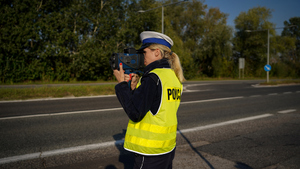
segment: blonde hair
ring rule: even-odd
[[[176,53],[172,52],[171,53],[171,49],[164,45],[158,44],[153,44],[148,47],[148,48],[153,50],[158,49],[160,50],[162,57],[168,59],[169,64],[171,68],[172,69],[173,69],[176,75],[180,82],[184,82],[185,80],[183,73],[182,67],[178,56]]]

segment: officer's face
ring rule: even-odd
[[[159,50],[160,49],[153,49],[145,48],[144,51],[144,65],[146,66],[155,61],[158,60],[162,59],[161,54]]]

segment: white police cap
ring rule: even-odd
[[[147,47],[154,43],[157,44],[161,44],[166,46],[170,48],[170,50],[173,45],[173,42],[171,38],[164,34],[152,31],[145,31],[141,33],[140,36],[142,43],[142,47],[138,50],[142,50]]]

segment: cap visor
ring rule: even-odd
[[[142,50],[150,46],[152,43],[145,43],[147,44],[144,44],[141,46],[142,47],[137,50],[139,52],[144,51]]]

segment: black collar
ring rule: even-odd
[[[144,68],[144,75],[149,73],[151,71],[156,68],[170,68],[170,66],[168,62],[168,59],[160,59],[162,60],[158,60],[151,63]]]

